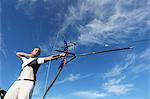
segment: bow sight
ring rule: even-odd
[[[66,43],[65,46],[60,47],[64,49],[65,48],[67,48],[67,49],[75,46],[76,44],[76,42],[69,42],[63,41]],[[75,57],[75,53],[73,53],[66,51],[68,52],[61,50],[53,50],[60,53],[68,53],[69,57]]]

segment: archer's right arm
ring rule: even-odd
[[[33,55],[32,54],[28,54],[23,52],[17,52],[16,54],[19,58],[26,57],[32,57]]]

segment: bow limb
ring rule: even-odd
[[[64,50],[65,54],[64,58],[61,63],[58,71],[55,77],[52,81],[51,83],[46,90],[44,94],[42,99],[45,99],[45,97],[50,89],[51,89],[53,85],[57,79],[61,72],[64,66],[67,62],[68,52],[69,54],[68,49],[68,47],[64,47],[66,48]],[[67,45],[67,44],[64,40],[65,46],[68,46]]]
[[[51,88],[57,79],[62,70],[64,66],[63,66],[60,68],[59,69],[55,77],[52,82],[48,87],[45,92],[42,99],[44,99],[48,92]],[[65,65],[65,64],[64,63],[64,65]]]

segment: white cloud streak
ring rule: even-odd
[[[142,52],[137,54],[133,53],[130,54],[126,56],[125,60],[123,62],[119,63],[115,66],[109,71],[105,73],[104,77],[106,80],[106,81],[103,85],[103,89],[109,93],[116,94],[116,95],[120,95],[125,94],[135,89],[136,89],[134,85],[134,83],[124,83],[129,81],[128,77],[129,78],[132,79],[133,76],[134,79],[134,76],[138,77],[139,76],[143,73],[148,72],[150,72],[150,68],[149,55],[150,50],[149,47]],[[125,76],[122,75],[127,75]],[[129,75],[133,75],[131,76]]]
[[[23,6],[27,4],[28,4],[29,8],[31,7],[29,6],[35,5],[36,2],[40,0],[18,0],[17,7]]]
[[[70,74],[69,76],[61,81],[56,82],[56,84],[62,84],[68,82],[72,82],[78,80],[84,79],[92,76],[94,74],[89,74],[82,76],[79,74]]]
[[[5,57],[3,58],[7,57],[6,54],[5,47],[4,49],[5,45],[3,38],[2,27],[2,5],[0,3],[0,75],[2,70],[2,69],[1,65],[2,67],[2,57]],[[0,82],[1,84],[1,80]],[[0,76],[0,78],[1,78],[1,77]]]
[[[36,6],[36,2],[40,0],[18,0],[16,6],[17,11],[18,10],[22,10],[26,15],[32,15],[34,11]]]
[[[142,53],[141,52],[140,58],[142,59],[143,58],[147,58],[147,60],[150,60],[150,53],[149,55],[150,51],[150,48],[149,48],[146,50]]]
[[[107,81],[109,82],[104,83],[103,87],[108,93],[112,93],[118,95],[124,94],[134,89],[134,85],[132,84],[121,84],[122,82],[125,78],[125,77],[125,76],[118,79],[112,79]]]
[[[111,85],[107,84],[104,86],[104,90],[105,88],[109,93],[113,93],[117,95],[125,94],[126,93],[132,90],[134,86],[132,85],[134,84],[121,84]]]
[[[144,32],[149,29],[150,15],[149,7],[150,8],[149,4],[150,0],[143,0],[139,2],[138,0],[128,0],[124,1],[120,0],[80,0],[73,6],[69,6],[68,9],[68,13],[65,14],[64,23],[62,24],[62,28],[58,31],[62,31],[65,32],[70,25],[75,27],[79,27],[77,29],[78,33],[77,40],[79,42],[82,44],[86,44],[87,45],[90,43],[103,44],[106,42],[112,44],[120,43],[124,43],[128,40],[126,40],[130,35],[131,39],[130,40],[134,39],[136,38],[132,35],[135,35],[140,38],[141,37],[142,38],[145,33]],[[52,3],[51,1],[47,0],[18,0],[17,6],[16,4],[17,9],[21,9],[25,11],[25,13],[29,14],[29,15],[33,13],[37,5],[37,2],[41,1],[43,3]],[[65,2],[65,0],[64,1],[61,2]]]
[[[1,3],[0,6],[0,54],[4,53],[3,47],[3,43],[2,32],[2,22],[1,24],[2,20],[2,12]],[[0,62],[1,64],[1,60]]]
[[[0,31],[0,54],[5,57],[6,57],[5,46],[5,44],[3,40],[3,36],[1,35],[3,35]]]
[[[109,96],[107,95],[109,94],[99,92],[97,91],[91,91],[87,90],[89,91],[80,91],[72,93],[75,97],[76,96],[88,99],[94,99],[99,98],[97,99],[102,98]]]
[[[150,19],[149,6],[148,1],[144,0],[145,1],[132,0],[128,0],[124,1],[120,0],[85,0],[83,1],[79,1],[77,5],[75,6],[71,6],[68,8],[69,12],[70,13],[66,15],[66,20],[64,26],[65,27],[71,25],[77,25],[78,27],[79,34],[78,41],[83,44],[87,44],[91,43],[102,44],[107,41],[109,43],[118,43],[117,40],[120,43],[125,43],[125,38],[126,40],[129,36],[135,39],[133,35],[139,36],[137,37],[142,37],[144,31],[148,30],[149,28],[148,24]],[[141,26],[145,25],[145,27],[144,28]],[[88,20],[84,20],[88,18],[90,19]]]
[[[149,47],[141,53],[136,55],[136,61],[140,62],[134,66],[133,65],[130,69],[133,73],[137,74],[145,72],[150,72],[150,60],[149,62],[150,58],[150,53],[149,55],[150,51],[150,47]],[[142,62],[137,61],[139,60]]]
[[[104,74],[104,78],[114,77],[117,76],[122,75],[123,71],[124,72],[131,66],[135,63],[136,55],[132,54],[131,54],[127,55],[127,56],[125,60],[124,59],[125,63],[124,62],[120,64],[118,64],[115,66],[113,67],[115,68],[113,68],[108,72]]]
[[[150,57],[150,53],[149,55],[150,51],[150,48],[148,47],[147,49],[140,53],[135,54],[135,53],[128,54],[125,59],[122,63],[118,64],[115,66],[109,71],[105,73],[104,78],[114,77],[122,75],[124,73],[130,72],[131,74],[131,72],[134,73],[140,73],[145,71],[149,71],[150,69],[150,61],[149,63]]]

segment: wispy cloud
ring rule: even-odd
[[[114,77],[122,75],[123,71],[124,72],[131,66],[135,63],[136,55],[132,54],[128,54],[130,55],[127,55],[125,60],[124,61],[126,62],[120,63],[115,65],[111,70],[104,74],[104,78]]]
[[[107,42],[107,43],[114,44],[118,43],[123,43],[127,42],[127,38],[131,40],[136,39],[134,35],[135,35],[139,38],[144,36],[142,35],[147,35],[145,31],[150,30],[149,27],[150,17],[149,8],[149,0],[145,1],[129,0],[124,1],[118,0],[78,0],[77,3],[70,6],[68,4],[68,11],[65,12],[60,15],[62,15],[66,16],[64,17],[63,18],[64,22],[62,23],[62,27],[59,31],[67,32],[67,29],[71,26],[73,27],[71,28],[77,32],[73,38],[74,39],[82,44],[90,45],[88,44],[90,43],[103,44]],[[23,11],[28,14],[33,14],[35,9],[38,5],[38,3],[42,3],[42,8],[48,6],[46,7],[53,5],[52,1],[46,0],[18,0],[17,5],[17,9],[21,9],[26,11]],[[64,0],[60,2],[67,2]],[[50,5],[45,5],[47,4],[52,4]]]
[[[136,74],[137,74],[145,72],[149,72],[150,74],[150,63],[142,63],[138,65],[134,65],[136,66],[132,68],[131,72],[135,73]]]
[[[109,94],[99,92],[97,91],[93,91],[87,90],[89,91],[79,91],[72,93],[72,95],[84,98],[89,99],[94,99],[99,98],[97,99],[101,98],[109,96],[107,95]]]
[[[61,81],[56,82],[56,84],[62,84],[68,82],[72,82],[78,80],[84,79],[92,76],[94,74],[90,74],[84,75],[83,76],[79,74],[70,74],[69,76]]]
[[[104,83],[103,88],[109,93],[115,94],[118,95],[124,94],[134,89],[134,84],[120,84],[123,82],[121,81],[125,79],[125,75],[124,77],[122,77],[118,79],[112,79],[107,81],[109,82]]]
[[[0,3],[0,75],[2,70],[2,69],[1,65],[2,67],[2,57],[6,57],[5,44],[3,39],[2,26],[2,5]],[[1,80],[0,82],[1,84]]]
[[[117,84],[111,85],[107,84],[104,86],[104,90],[105,89],[110,93],[112,93],[118,95],[124,94],[134,89],[134,85],[132,84]]]
[[[4,44],[2,30],[2,8],[0,4],[0,55],[2,55],[6,56],[6,54],[4,48]]]
[[[144,52],[138,53],[133,53],[126,55],[126,57],[123,62],[121,62],[116,65],[109,71],[105,73],[104,74],[103,78],[105,79],[105,84],[104,82],[102,86],[103,88],[106,92],[118,95],[125,94],[136,89],[134,85],[136,83],[129,80],[134,79],[135,75],[137,77],[141,75],[141,74],[146,72],[150,72],[150,68],[149,55],[149,46],[148,48],[143,51]]]
[[[28,15],[32,15],[35,9],[36,5],[35,5],[37,1],[40,1],[38,0],[18,0],[16,6],[17,11],[18,10],[21,10],[25,13],[24,14]]]
[[[149,47],[141,53],[140,54],[136,54],[136,58],[137,64],[134,65],[136,66],[133,66],[130,68],[131,72],[137,74],[145,72],[150,72],[150,60],[149,62],[150,58],[150,53],[149,55],[150,51],[150,47]]]
[[[5,44],[3,40],[2,33],[0,33],[0,55],[5,56],[3,57],[7,57],[6,53],[5,49],[6,51],[5,47]]]
[[[143,37],[145,31],[149,30],[149,25],[148,25],[150,18],[149,8],[148,1],[140,1],[140,3],[136,0],[128,0],[124,1],[118,0],[85,0],[83,1],[79,1],[76,6],[71,6],[68,8],[69,12],[66,16],[66,19],[64,23],[64,27],[71,25],[74,26],[78,27],[77,30],[79,34],[78,39],[79,42],[83,44],[87,44],[91,43],[102,44],[105,42],[111,43],[121,43],[125,43],[126,39],[130,36],[132,39],[129,40],[136,39],[133,35],[140,37],[138,38]]]
[[[148,60],[150,60],[150,53],[149,55],[150,51],[150,48],[147,48],[144,52],[142,52],[140,56],[141,60],[142,58],[146,59],[145,58]]]
[[[127,55],[123,62],[117,64],[110,70],[104,74],[104,78],[115,77],[122,75],[124,73],[128,74],[129,73],[140,73],[145,71],[149,71],[150,69],[150,64],[149,59],[150,61],[150,54],[149,56],[150,51],[149,46],[148,48],[143,51],[144,52],[138,53],[132,53]]]

